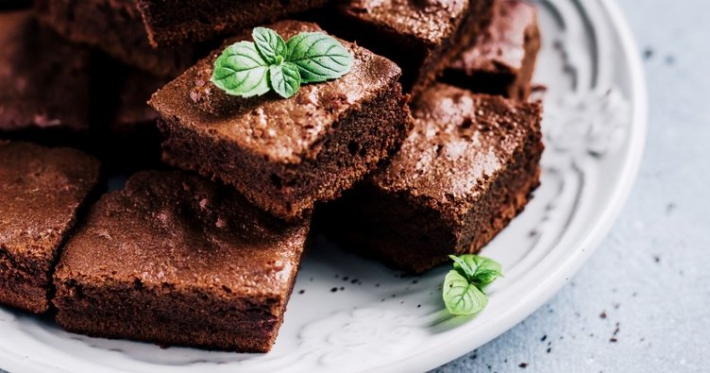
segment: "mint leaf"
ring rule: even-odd
[[[214,69],[211,81],[218,87],[230,95],[244,97],[246,98],[266,94],[270,89],[267,74],[269,65],[258,52],[254,44],[249,42],[238,42],[226,48],[214,63]]]
[[[468,279],[472,279],[474,275],[476,267],[475,262],[473,267],[463,258],[467,256],[457,257],[453,255],[449,255],[449,258],[454,261],[454,269],[458,271],[465,277]]]
[[[480,289],[470,282],[456,270],[450,270],[447,275],[443,287],[443,298],[447,309],[452,315],[461,316],[473,315],[481,311],[487,306],[488,298]]]
[[[353,58],[349,51],[335,39],[325,34],[318,32],[300,33],[287,41],[288,57],[286,61],[295,64],[299,69],[302,83],[316,83],[339,78],[349,72],[352,66]]]
[[[500,264],[488,258],[470,254],[458,256],[451,255],[449,256],[454,262],[453,269],[446,276],[443,288],[443,298],[447,309],[454,315],[471,315],[479,312],[488,304],[488,299],[484,291],[485,287],[489,285],[499,277],[502,277],[502,269]]]
[[[284,98],[290,98],[298,91],[301,85],[301,80],[298,68],[293,64],[289,62],[278,65],[273,65],[269,67],[270,75],[270,83],[273,90],[278,94]]]
[[[257,50],[264,60],[269,64],[279,64],[287,58],[287,48],[284,39],[276,32],[270,29],[262,27],[258,27],[253,30],[252,35]]]
[[[474,283],[478,286],[482,288],[490,284],[498,278],[503,277],[501,265],[498,263],[490,259],[478,256],[474,256],[474,259],[477,263],[477,267],[474,274],[472,279]]]

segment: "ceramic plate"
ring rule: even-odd
[[[609,0],[539,0],[544,41],[535,81],[548,87],[545,97],[544,133],[547,148],[543,160],[543,183],[525,212],[484,250],[484,254],[502,263],[507,276],[491,286],[489,307],[475,318],[453,318],[444,313],[439,287],[448,268],[436,269],[420,277],[405,277],[374,262],[360,259],[321,239],[305,259],[277,342],[272,352],[264,355],[218,353],[182,348],[163,349],[149,344],[97,339],[66,333],[50,321],[0,308],[0,367],[13,372],[249,372],[412,372],[432,369],[474,349],[511,328],[548,300],[582,265],[609,230],[627,196],[637,172],[645,137],[646,94],[638,52],[619,9]]]

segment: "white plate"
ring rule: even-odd
[[[537,0],[542,16],[544,42],[536,80],[547,86],[544,128],[547,149],[543,158],[543,183],[526,211],[483,252],[502,263],[507,276],[492,286],[488,308],[475,318],[450,318],[443,310],[439,288],[447,268],[436,269],[419,278],[404,278],[380,265],[343,252],[322,240],[305,260],[278,340],[272,352],[265,355],[217,353],[181,348],[164,349],[148,344],[97,339],[66,333],[49,321],[0,308],[0,367],[15,372],[235,372],[362,372],[367,371],[412,372],[432,369],[474,349],[511,328],[548,300],[582,265],[609,230],[627,196],[637,172],[645,138],[646,94],[637,48],[618,8],[611,0]]]

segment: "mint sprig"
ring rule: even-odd
[[[218,87],[230,95],[248,98],[264,94],[272,90],[284,98],[290,98],[297,93],[302,84],[317,83],[339,78],[348,73],[352,69],[353,58],[350,52],[334,38],[319,32],[306,32],[298,34],[286,41],[275,31],[264,27],[258,27],[253,30],[252,36],[255,42],[238,42],[226,48],[214,63],[214,71],[211,81]]]
[[[462,316],[473,315],[483,310],[488,305],[488,298],[484,291],[486,287],[498,278],[503,276],[502,269],[500,264],[488,258],[470,254],[459,256],[449,256],[454,262],[454,269],[448,272],[445,279],[443,287],[443,299],[447,309],[452,315]]]

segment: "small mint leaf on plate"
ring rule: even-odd
[[[270,77],[270,83],[273,90],[283,98],[290,98],[298,91],[301,85],[301,79],[299,73],[298,67],[291,63],[287,62],[279,65],[272,65],[269,67]]]
[[[266,94],[270,89],[268,79],[268,71],[269,65],[258,52],[254,44],[249,42],[238,42],[226,48],[214,63],[214,69],[211,81],[218,87],[230,95],[244,97],[246,98]]]
[[[466,261],[465,258],[468,256],[466,255],[459,257],[452,255],[448,257],[454,261],[454,269],[460,272],[463,276],[469,280],[473,278],[476,267],[474,262],[472,267],[470,261]]]
[[[349,72],[353,63],[353,57],[349,51],[340,43],[335,39],[323,33],[317,32],[307,32],[296,35],[287,41],[288,55],[287,61],[296,65],[299,69],[302,83],[316,83],[339,78]]]
[[[480,289],[470,282],[456,270],[450,270],[446,276],[443,287],[443,298],[447,309],[452,315],[459,316],[464,316],[473,315],[483,310],[488,305],[488,298]]]
[[[283,61],[288,58],[286,43],[282,37],[273,30],[262,27],[256,27],[252,33],[252,37],[257,50],[264,60],[271,65],[276,64],[280,64],[279,60]]]

